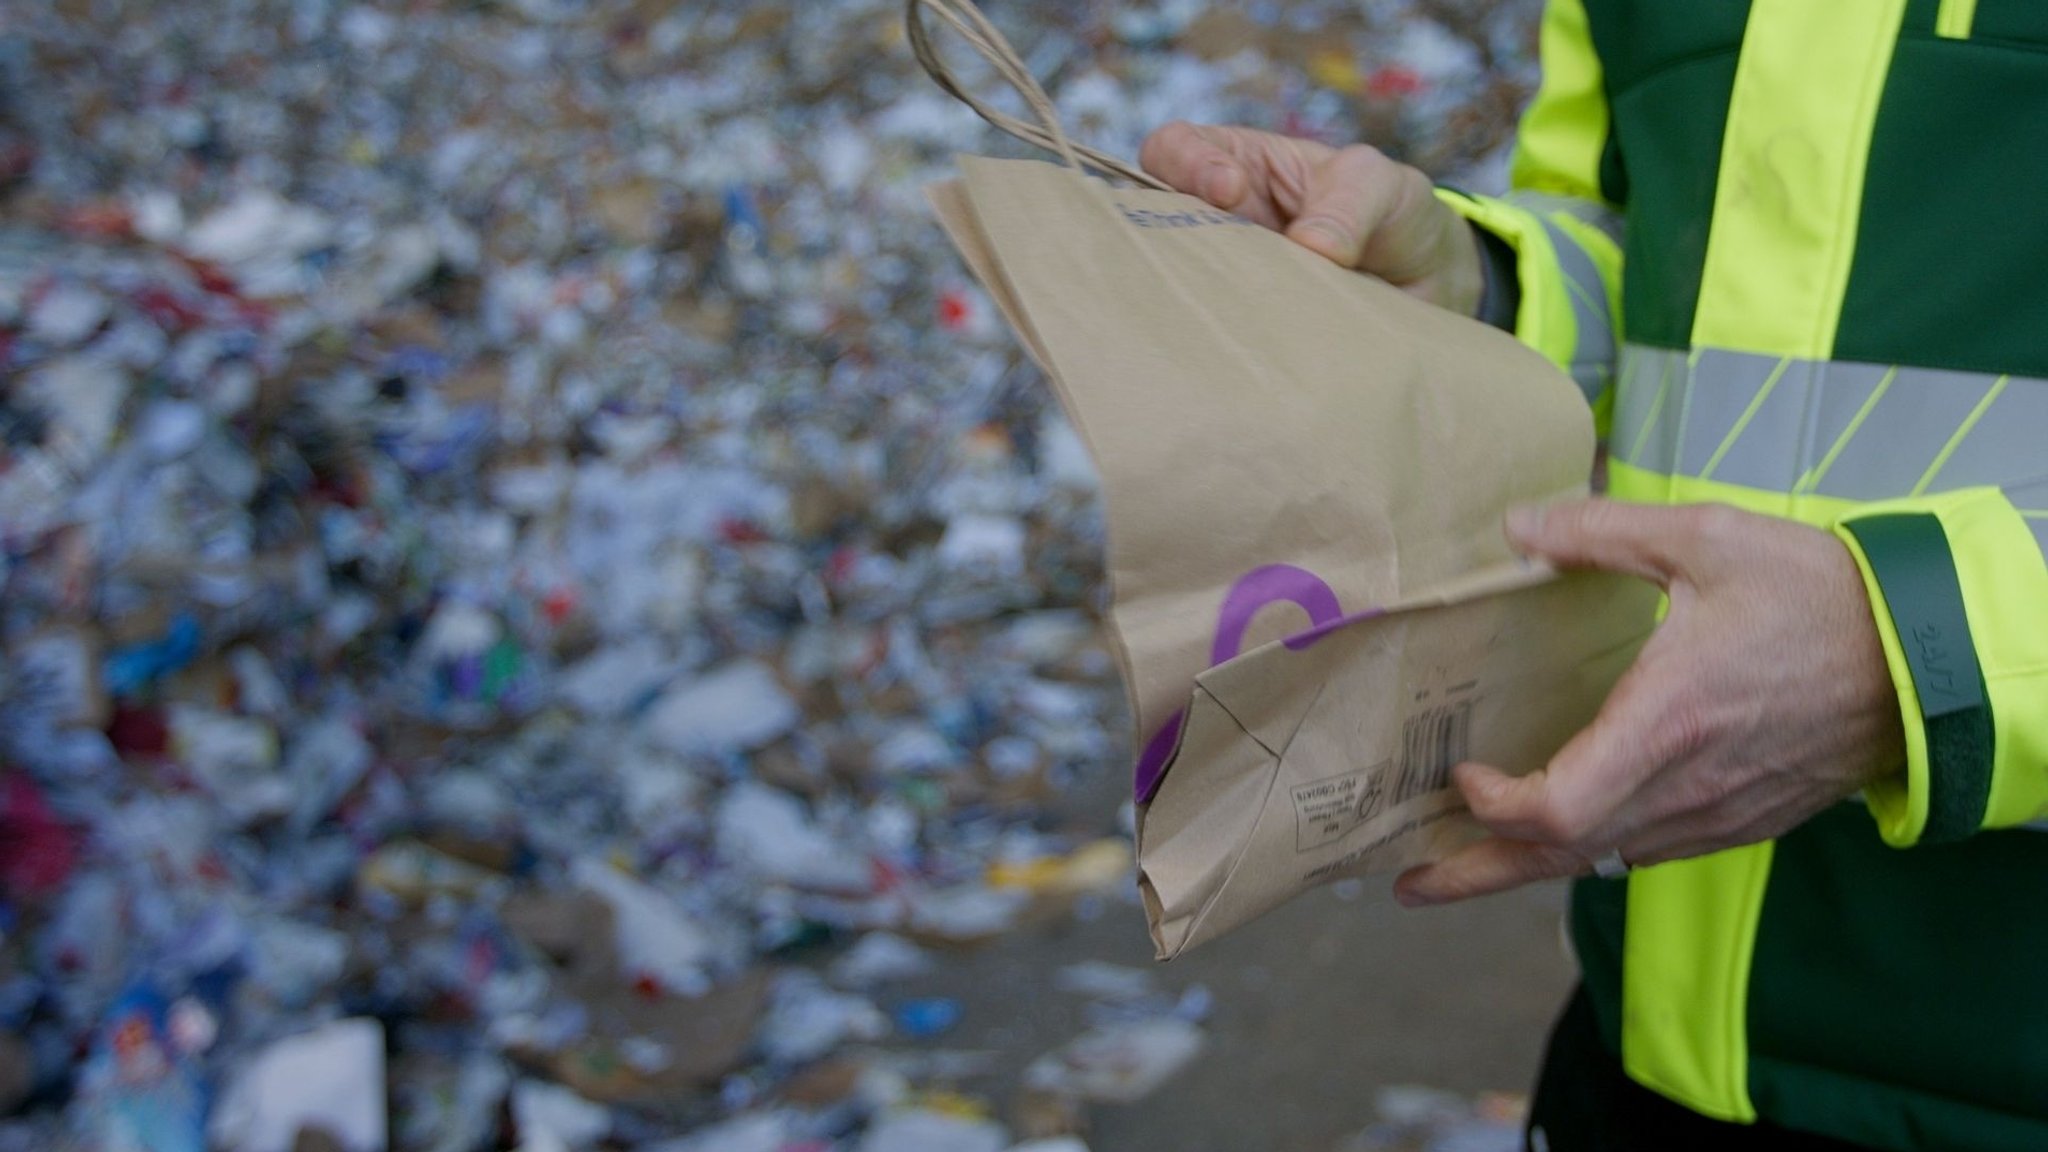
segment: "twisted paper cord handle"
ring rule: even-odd
[[[1030,73],[1007,38],[984,16],[973,0],[906,0],[906,24],[909,43],[918,61],[935,82],[993,126],[1014,137],[1059,155],[1068,166],[1078,171],[1089,169],[1148,188],[1171,191],[1169,186],[1132,165],[1102,151],[1072,141],[1066,133],[1050,96]],[[927,9],[938,16],[972,46],[1024,100],[1037,120],[1035,124],[996,110],[964,87],[936,50],[923,15]]]

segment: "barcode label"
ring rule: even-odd
[[[1435,707],[1410,717],[1404,723],[1402,765],[1394,801],[1399,804],[1448,786],[1450,768],[1468,758],[1472,701],[1467,700]]]

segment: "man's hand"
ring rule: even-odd
[[[1904,764],[1904,741],[1898,705],[1860,574],[1846,548],[1828,532],[1714,505],[1670,508],[1591,500],[1511,513],[1507,534],[1519,550],[1560,565],[1633,574],[1666,588],[1670,611],[1593,721],[1540,770],[1517,779],[1480,764],[1459,765],[1453,778],[1475,815],[1493,835],[1442,861],[1408,871],[1397,881],[1396,896],[1408,905],[1447,902],[1589,871],[1590,862],[1617,848],[1632,867],[1689,857],[1776,837]]]
[[[1242,128],[1202,126],[1175,121],[1149,135],[1140,152],[1144,169],[1176,189],[1277,231],[1339,265],[1372,274],[1424,300],[1468,316],[1477,314],[1484,286],[1477,240],[1468,224],[1436,198],[1429,177],[1364,145],[1335,149],[1320,143]]]

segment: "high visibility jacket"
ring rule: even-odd
[[[1910,762],[1904,775],[1774,841],[1577,885],[1572,931],[1605,1037],[1635,1081],[1713,1118],[1777,1123],[1878,1148],[2048,1149],[2048,832],[2025,827],[2048,813],[2048,266],[2048,3],[2031,0],[1550,0],[1541,28],[1542,85],[1523,123],[1507,198],[1443,197],[1518,253],[1519,335],[1580,380],[1609,449],[1611,496],[1655,503],[1717,501],[1833,529],[1861,566],[1902,708]]]

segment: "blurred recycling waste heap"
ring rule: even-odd
[[[1131,1100],[1198,1052],[1203,1002],[1092,985],[1112,1013],[1028,1073],[1038,1120],[1008,1129],[974,1093],[977,1058],[936,1047],[961,1010],[947,1000],[878,1007],[877,984],[1036,921],[1104,913],[1138,920],[1117,812],[1056,820],[1048,800],[1125,762],[1124,711],[1100,628],[1102,530],[1087,457],[982,298],[947,261],[919,196],[955,152],[1006,146],[912,73],[893,0],[788,5],[520,0],[378,4],[17,0],[0,19],[0,640],[0,1111],[0,1147],[189,1150],[574,1148],[801,1149],[1073,1149],[1086,1100]],[[1204,16],[1194,3],[1114,6],[1070,0],[1001,11],[1081,132],[1130,154],[1146,128],[1179,115],[1346,139],[1364,131],[1446,171],[1490,172],[1529,77],[1528,4],[1266,2]]]

